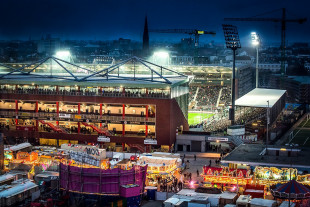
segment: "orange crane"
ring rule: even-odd
[[[216,32],[211,31],[207,31],[195,29],[151,29],[150,32],[159,33],[181,33],[185,34],[194,35],[195,47],[198,47],[199,45],[199,39],[200,35],[209,34],[213,35],[214,37],[216,34]]]
[[[277,22],[281,22],[281,65],[281,70],[282,76],[285,72],[285,68],[286,52],[285,53],[286,47],[285,43],[286,39],[286,23],[290,22],[294,23],[298,23],[301,24],[307,21],[307,18],[291,19],[287,19],[286,14],[286,9],[284,8],[282,8],[282,17],[280,18],[260,18],[256,17],[248,18],[224,18],[225,21],[262,21]]]

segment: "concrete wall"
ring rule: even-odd
[[[204,135],[195,135],[183,134],[179,134],[181,135],[177,135],[175,148],[176,150],[178,149],[178,145],[183,145],[183,150],[185,153],[187,145],[189,145],[191,146],[190,149],[192,152],[192,141],[201,141],[201,151],[199,152],[205,152],[206,146],[206,136]]]

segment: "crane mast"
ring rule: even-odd
[[[185,34],[194,35],[195,47],[198,47],[199,45],[199,39],[200,35],[209,34],[213,35],[214,37],[216,34],[216,32],[211,31],[207,31],[195,29],[151,29],[150,32],[159,33],[174,33]]]
[[[286,9],[284,8],[282,8],[282,17],[280,18],[255,18],[257,17],[249,18],[224,18],[225,21],[255,21],[260,22],[258,21],[273,22],[281,22],[281,47],[280,45],[281,53],[281,74],[284,75],[285,73],[286,52],[286,23],[289,22],[293,23],[297,23],[301,24],[307,21],[307,19],[306,18],[294,19],[287,19],[286,16]]]

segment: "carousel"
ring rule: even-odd
[[[309,188],[294,180],[292,180],[284,184],[280,184],[276,185],[274,189],[271,189],[272,194],[274,197],[274,198],[282,200],[288,200],[290,207],[290,203],[293,202],[297,204],[301,204],[303,201],[308,203],[309,205],[310,194],[310,190]]]

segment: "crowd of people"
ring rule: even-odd
[[[170,94],[166,91],[152,91],[148,93],[143,92],[138,90],[125,89],[124,91],[119,88],[117,88],[113,90],[95,89],[90,89],[84,88],[79,90],[77,89],[71,88],[67,90],[68,89],[59,89],[59,90],[47,88],[37,88],[19,87],[13,90],[14,89],[9,89],[5,86],[1,88],[0,89],[0,93],[11,93],[26,94],[59,95],[68,95],[89,96],[96,96],[117,97],[131,97],[142,98],[146,97],[159,98],[170,98]]]
[[[219,93],[221,86],[191,86],[189,92],[190,102],[194,101],[195,103],[195,109],[199,109],[206,108],[215,107],[216,105],[219,94]],[[199,88],[198,91],[196,98],[196,100],[194,100],[197,89],[197,87]]]
[[[175,177],[176,176],[172,176],[172,180],[170,181],[166,180],[168,179],[163,179],[163,178],[159,176],[157,179],[158,187],[159,188],[158,190],[162,192],[177,192],[181,190],[182,190],[183,186],[183,182]]]
[[[213,85],[215,86],[209,85],[211,86],[195,86],[191,85],[189,89],[189,102],[191,106],[192,109],[211,109],[211,110],[216,108],[218,100],[219,98],[219,103],[223,103],[225,107],[229,105],[231,101],[231,87],[227,86]],[[196,100],[195,98],[196,92],[197,93]],[[220,92],[222,88],[222,93],[220,93]],[[197,91],[197,87],[198,89],[198,94]]]
[[[235,123],[238,124],[243,125],[251,122],[257,120],[265,119],[266,112],[266,108],[248,108],[240,109],[239,107],[239,109],[235,111]],[[218,116],[214,116],[207,121],[203,121],[203,127],[204,131],[213,132],[221,132],[225,131],[230,124],[231,126],[231,122],[226,114],[222,113],[218,114],[216,115]]]
[[[220,102],[222,105],[223,103],[226,108],[231,102],[231,87],[229,86],[225,86],[227,87],[223,87],[222,90],[221,96],[220,98]]]

